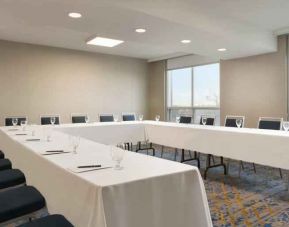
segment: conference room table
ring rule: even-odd
[[[120,141],[124,141],[131,142],[135,144],[139,141],[147,141],[164,146],[182,149],[195,150],[205,154],[210,154],[247,162],[253,162],[257,164],[264,165],[289,170],[289,132],[276,130],[268,130],[249,128],[239,128],[219,126],[207,126],[192,124],[183,124],[171,122],[155,121],[145,121],[137,122],[108,123],[95,123],[96,127],[83,125],[79,127],[72,125],[68,125],[59,130],[70,134],[82,136],[94,141],[106,144],[116,143]]]
[[[121,164],[124,169],[118,170],[111,168],[114,164],[111,158],[111,146],[121,142],[127,142],[148,141],[148,122],[141,122],[117,123],[66,124],[58,126],[27,126],[24,132],[20,127],[15,132],[14,127],[0,127],[0,148],[12,162],[14,168],[19,168],[26,174],[27,184],[35,186],[45,196],[49,213],[60,213],[66,216],[75,226],[84,227],[186,227],[211,227],[212,223],[203,181],[197,168],[192,166],[133,152],[125,151],[125,157]],[[80,144],[76,154],[72,154],[69,136],[76,135],[81,137]],[[79,172],[78,165],[92,165],[101,164],[103,169],[97,168],[90,171]],[[52,154],[47,155],[49,150],[61,150],[69,153]],[[51,141],[45,140],[48,130],[51,134]]]

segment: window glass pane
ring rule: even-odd
[[[167,110],[169,111],[169,121],[175,122],[176,121],[176,117],[179,116],[193,116],[193,112],[192,108],[179,108],[181,109],[177,108],[179,109],[171,109]]]
[[[174,106],[179,106],[184,107],[193,105],[192,104],[192,69],[190,68],[186,68],[182,69],[172,70],[168,71],[168,105],[169,107]]]
[[[193,68],[194,80],[193,82],[194,88],[193,87],[194,92],[193,97],[194,103],[194,107],[219,107],[219,64],[217,63],[218,64],[213,64],[201,66],[198,66]]]
[[[200,124],[200,119],[202,115],[215,116],[215,125],[220,125],[220,110],[218,109],[194,109],[194,123],[196,124]]]

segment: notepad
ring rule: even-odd
[[[91,168],[79,168],[77,167],[81,165],[77,165],[77,166],[66,168],[70,171],[75,173],[79,173],[93,171],[105,169],[111,168],[113,167],[109,166],[101,165],[101,167]]]
[[[37,138],[34,138],[30,139],[26,139],[26,141],[39,141],[41,140]]]
[[[56,150],[50,150],[48,151],[44,151],[40,152],[40,154],[45,155],[52,155],[63,154],[72,153],[70,151]]]

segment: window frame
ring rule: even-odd
[[[166,112],[165,116],[167,121],[171,120],[171,111],[174,110],[187,109],[191,109],[192,111],[192,119],[194,120],[196,110],[220,110],[220,99],[219,102],[219,106],[194,106],[194,72],[193,67],[203,66],[215,64],[219,64],[219,68],[220,66],[220,62],[211,62],[213,63],[209,63],[191,66],[179,68],[169,69],[166,70],[165,81],[165,85],[166,93],[165,91],[166,97],[165,101],[166,105],[165,108]],[[173,91],[171,87],[169,90],[169,83],[171,83],[170,86],[172,86],[171,80],[170,82],[169,79],[169,72],[175,70],[186,69],[188,68],[192,69],[191,70],[191,82],[192,80],[191,87],[191,106],[178,106],[168,105],[170,100],[170,104],[172,104],[172,99],[173,93],[169,94],[169,91]],[[220,72],[219,74],[219,90],[220,88]]]

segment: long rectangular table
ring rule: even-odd
[[[147,121],[145,125],[146,134],[146,138],[151,142],[162,145],[172,147],[183,149],[194,150],[207,154],[211,154],[228,158],[250,162],[255,162],[253,163],[289,170],[289,132],[281,131],[246,128],[234,128],[218,126],[208,126],[188,124],[181,124],[165,122],[161,122]]]
[[[133,142],[147,140],[147,122],[136,122],[134,123],[122,123],[74,125],[53,126],[52,141],[48,142],[43,139],[43,126],[33,126],[36,133],[35,137],[42,139],[39,141],[29,142],[25,140],[32,137],[28,127],[28,135],[20,136],[14,135],[18,132],[8,131],[8,127],[2,127],[0,131],[0,147],[12,162],[14,167],[22,170],[26,175],[27,183],[36,186],[46,199],[49,213],[60,213],[66,216],[75,226],[84,227],[180,227],[195,226],[210,227],[212,224],[204,186],[198,169],[191,166],[127,151],[123,163],[124,169],[120,171],[106,169],[82,173],[73,173],[68,169],[77,165],[98,164],[112,166],[109,147],[104,144],[113,144],[123,141]],[[69,150],[68,134],[80,135],[82,138],[77,155],[71,153],[45,156],[41,153],[46,150],[58,149]]]

